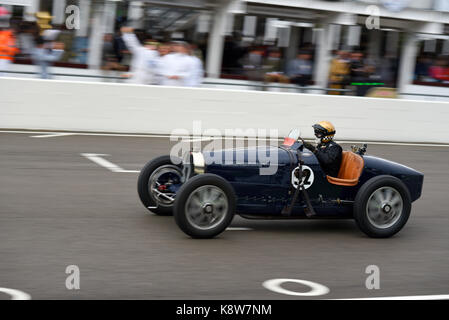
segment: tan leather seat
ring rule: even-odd
[[[330,183],[341,186],[354,186],[358,184],[361,175],[363,170],[364,165],[364,161],[362,157],[352,152],[347,151],[343,151],[342,156],[342,161],[338,176],[339,177],[333,177],[327,176],[327,179]]]

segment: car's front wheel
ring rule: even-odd
[[[359,228],[367,235],[374,238],[387,238],[392,236],[401,230],[408,220],[411,209],[411,200],[409,191],[402,181],[395,177],[383,175],[375,177],[366,182],[360,189],[357,194],[354,205],[354,217]]]
[[[177,194],[173,212],[175,220],[180,229],[188,235],[194,238],[213,238],[226,230],[234,217],[236,202],[234,191],[231,185],[224,179],[216,175],[210,174],[202,174],[194,177],[184,184]]]
[[[158,215],[171,215],[177,189],[179,189],[182,182],[182,164],[174,164],[170,156],[161,156],[147,163],[141,171],[138,180],[138,191],[139,197],[143,205],[149,210]]]

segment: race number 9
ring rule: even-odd
[[[304,184],[304,188],[307,189],[311,187],[314,181],[314,173],[312,169],[309,167],[304,165],[302,166],[303,174],[302,183]],[[298,188],[299,181],[298,177],[300,168],[298,167],[292,171],[291,180],[291,182],[294,188]]]

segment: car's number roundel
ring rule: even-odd
[[[311,187],[314,181],[314,173],[312,169],[310,167],[303,165],[302,168],[303,172],[303,176],[302,181],[304,185],[304,188],[307,189]],[[298,178],[299,174],[299,167],[296,167],[292,172],[291,178],[291,182],[293,186],[293,187],[298,188],[299,180]]]

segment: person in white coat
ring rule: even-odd
[[[156,68],[158,63],[159,55],[155,45],[150,43],[142,45],[134,33],[134,29],[129,27],[121,27],[122,39],[133,56],[130,68],[131,78],[129,79],[129,83],[140,84],[156,84]]]
[[[188,44],[181,42],[174,42],[172,45],[172,52],[166,55],[160,59],[158,67],[158,72],[161,84],[167,86],[187,86],[189,82],[189,77],[191,76],[192,60],[189,54]]]
[[[189,76],[187,80],[187,84],[185,85],[192,87],[198,87],[202,84],[204,76],[204,72],[203,63],[200,58],[199,58],[195,55],[195,51],[193,46],[190,46],[190,63],[191,63]]]

